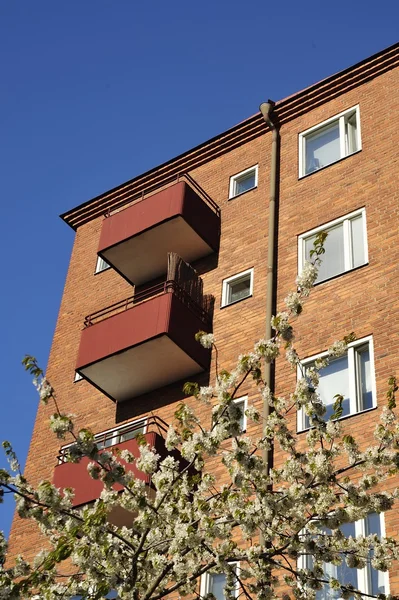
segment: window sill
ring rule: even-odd
[[[252,191],[257,189],[258,186],[255,186],[247,190],[245,190],[245,191],[235,195],[228,198],[229,201],[242,196]]]
[[[332,166],[342,162],[349,158],[358,154],[362,151],[362,147],[360,149],[331,163],[313,171],[312,172],[301,175],[298,176],[298,181],[302,180],[322,171]]]
[[[231,302],[227,304],[222,305],[221,304],[220,309],[228,308],[227,307],[235,305],[241,302],[253,297],[253,294],[251,294],[247,296],[238,300]]]
[[[367,262],[363,264],[343,272],[339,273],[321,281],[315,283],[313,287],[317,287],[325,283],[327,283],[345,275],[351,273],[355,272],[369,265],[369,262]]]
[[[343,416],[338,419],[333,420],[335,421],[343,421],[356,416],[365,414],[374,411],[379,407],[377,406],[373,406],[373,407],[366,409],[362,410],[358,412]],[[304,429],[299,429],[297,430],[297,434],[306,433],[312,429],[313,429],[313,427],[309,427]]]

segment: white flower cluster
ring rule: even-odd
[[[343,340],[338,340],[340,341],[335,341],[332,345],[328,350],[328,353],[330,357],[337,358],[342,356],[346,353],[347,349],[347,345],[345,341]]]
[[[64,439],[67,432],[72,432],[74,427],[72,419],[72,415],[63,415],[56,413],[50,416],[50,427],[52,431],[56,434],[59,439]]]
[[[43,403],[47,404],[49,398],[53,395],[54,391],[51,385],[48,380],[44,377],[38,379],[33,379],[33,384],[36,388],[39,394],[40,399]]]
[[[215,341],[214,335],[212,333],[208,333],[202,332],[202,334],[201,335],[197,334],[197,338],[200,343],[203,347],[208,349],[211,348]]]
[[[318,270],[316,266],[310,262],[306,261],[303,267],[302,272],[298,275],[296,279],[296,283],[299,289],[302,296],[308,296],[317,278]]]
[[[299,315],[302,311],[302,305],[301,298],[298,292],[290,292],[285,299],[285,303],[287,307],[291,314],[295,315]]]

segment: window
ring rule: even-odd
[[[356,106],[330,119],[307,130],[299,135],[299,177],[307,175],[354,153],[361,149],[360,122],[359,106]]]
[[[229,200],[237,196],[257,187],[258,181],[258,166],[256,165],[241,172],[231,177],[230,177]]]
[[[366,228],[366,216],[365,209],[363,208],[299,236],[298,259],[298,266],[300,272],[306,259],[309,260],[311,251],[317,234],[325,230],[328,234],[324,244],[325,253],[321,255],[321,263],[316,283],[323,281],[368,263],[367,233]]]
[[[326,579],[334,578],[345,584],[350,584],[365,594],[374,595],[388,593],[388,574],[374,569],[373,569],[369,561],[366,567],[362,569],[350,568],[347,566],[344,559],[341,565],[334,565],[330,563],[324,563],[324,574]],[[346,538],[350,536],[354,538],[374,534],[380,537],[385,536],[384,527],[383,516],[375,513],[371,513],[364,519],[351,523],[344,524],[340,528]],[[341,595],[340,590],[331,590],[326,583],[324,587],[316,592],[316,600],[325,600],[340,599]],[[300,556],[298,568],[312,568],[312,556]],[[324,529],[323,533],[331,533],[329,529]]]
[[[81,374],[80,373],[76,371],[74,377],[74,382],[77,382],[83,380],[83,378]]]
[[[226,583],[226,573],[216,573],[208,572],[201,577],[200,597],[203,597],[211,593],[215,596],[216,600],[225,600],[224,590]],[[237,571],[239,567],[239,563],[231,563],[235,571]],[[235,596],[238,597],[239,586],[237,580],[235,591]]]
[[[146,429],[146,418],[141,420],[129,423],[114,430],[109,430],[95,435],[95,440],[99,449],[110,447],[123,442],[133,439],[139,435],[145,433]]]
[[[330,361],[329,365],[319,371],[320,379],[317,391],[321,400],[326,407],[325,419],[330,418],[333,413],[334,396],[339,393],[344,397],[342,417],[368,410],[376,406],[376,396],[374,368],[373,342],[371,337],[367,337],[349,344],[347,353],[343,356]],[[298,413],[298,431],[310,428],[309,418],[301,409]],[[312,367],[316,358],[327,356],[326,352],[305,360],[301,363],[306,375],[306,369]],[[302,377],[302,372],[299,368],[298,376]]]
[[[111,267],[110,266],[101,256],[98,256],[96,265],[95,274],[99,273]]]
[[[245,433],[246,429],[246,418],[245,411],[247,407],[247,396],[243,397],[241,397],[233,400],[234,404],[240,408],[242,414],[239,421],[240,425],[240,431]]]
[[[253,268],[245,271],[224,280],[222,290],[222,307],[229,305],[251,296],[253,292]]]

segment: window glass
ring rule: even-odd
[[[235,405],[238,406],[242,413],[239,421],[240,425],[240,430],[241,432],[245,431],[245,415],[244,413],[246,405],[245,397],[244,399],[235,401]]]
[[[235,194],[233,195],[238,195],[247,191],[255,187],[255,171],[253,171],[241,177],[240,177],[235,180]]]
[[[323,419],[329,419],[333,413],[334,395],[338,393],[345,397],[342,405],[343,411],[342,416],[350,415],[349,386],[348,357],[347,355],[330,362],[328,366],[319,371],[320,378],[317,390],[321,400],[326,407],[326,412]],[[306,416],[305,425],[307,429],[310,425],[309,418]]]
[[[334,578],[345,584],[352,585],[366,594],[378,595],[376,594],[386,593],[386,579],[385,574],[372,568],[370,561],[364,569],[349,568],[344,559],[340,565],[334,565],[330,563],[324,563],[323,568],[326,578]],[[381,537],[381,517],[375,513],[369,515],[366,519],[354,523],[344,524],[340,528],[346,538],[351,537],[355,538],[362,534],[366,535],[375,534]],[[322,589],[316,592],[316,600],[339,600],[342,596],[340,590],[332,590],[326,583]],[[312,558],[307,561],[309,567],[312,568]],[[324,532],[330,534],[332,530],[324,529]],[[349,598],[353,599],[353,595]]]
[[[340,159],[340,154],[339,122],[336,121],[330,125],[326,126],[312,134],[310,134],[305,138],[306,152],[306,166],[305,173],[308,174],[332,163]]]
[[[359,108],[355,107],[344,112],[339,115],[304,132],[299,135],[299,176],[301,177],[312,173],[335,162],[352,154],[361,149],[360,135],[359,112]]]
[[[363,227],[363,219],[361,214],[357,218],[351,219],[350,224],[351,230],[352,252],[352,267],[354,268],[360,266],[366,262],[365,257],[365,245]]]
[[[367,345],[357,350],[358,370],[358,395],[360,402],[359,410],[363,410],[372,407],[373,404],[372,399],[372,391],[371,370],[369,346]]]
[[[133,439],[139,435],[144,433],[144,422],[143,425],[132,430],[128,431],[124,433],[122,432],[120,436],[120,441],[122,442],[127,441]]]
[[[376,404],[374,384],[374,374],[372,360],[372,342],[371,337],[368,341],[362,340],[350,344],[345,355],[330,361],[329,365],[319,371],[319,384],[316,390],[321,401],[326,407],[325,420],[330,419],[333,413],[334,396],[338,394],[343,395],[342,408],[342,417],[357,413],[361,411],[373,408]],[[310,428],[310,419],[305,415],[305,411],[301,409],[298,413],[298,430]],[[305,372],[314,365],[314,359],[303,363]],[[299,370],[297,375],[302,376],[303,371]]]
[[[225,600],[223,592],[226,582],[226,574],[216,574],[214,573],[209,575],[209,589],[208,593],[212,593],[215,596],[216,600]]]
[[[310,254],[314,247],[313,245],[317,235],[322,231],[326,232],[327,236],[324,242],[324,248],[325,252],[320,256],[321,262],[316,283],[326,280],[352,269],[358,267],[367,263],[367,246],[365,236],[365,210],[361,209],[330,224],[318,228],[307,234],[303,234],[299,236],[300,269],[305,260],[311,260]]]
[[[343,228],[342,224],[327,230],[328,234],[324,244],[325,253],[321,257],[321,263],[318,274],[317,282],[325,280],[345,271],[344,241]],[[313,236],[305,240],[305,256],[308,261],[310,258],[310,252],[313,248],[313,246],[316,236]]]
[[[231,303],[237,301],[246,297],[250,295],[250,277],[248,274],[245,278],[239,279],[229,284],[229,289],[228,302]]]

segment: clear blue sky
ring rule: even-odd
[[[398,41],[399,4],[397,0],[324,2],[320,0],[274,2],[225,0],[180,0],[141,2],[134,0],[0,0],[0,134],[2,291],[0,298],[2,325],[1,365],[3,373],[0,438],[12,441],[23,463],[27,452],[37,405],[36,391],[19,364],[24,353],[33,353],[44,366],[49,352],[74,235],[58,217],[60,213],[208,139],[257,112],[259,103],[269,97],[277,101]],[[0,509],[0,528],[8,532],[14,504],[8,500]]]

